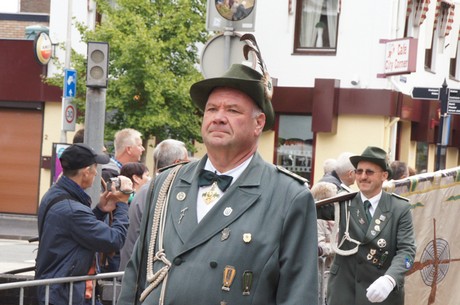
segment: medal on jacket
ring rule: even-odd
[[[217,200],[219,197],[220,196],[217,187],[218,189],[217,183],[215,182],[212,183],[210,190],[207,191],[202,194],[202,197],[205,203],[208,204],[209,204],[215,200]]]
[[[243,274],[243,281],[242,279],[243,287],[243,293],[241,293],[245,296],[250,295],[250,291],[252,286],[253,276],[253,272],[251,271],[246,270]]]
[[[236,270],[235,267],[228,265],[224,268],[223,275],[223,283],[222,290],[226,291],[230,291],[230,287],[232,284],[236,274]]]

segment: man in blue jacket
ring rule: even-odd
[[[126,203],[132,190],[132,183],[128,178],[120,176],[120,188],[111,187],[110,192],[104,192],[96,208],[91,209],[91,198],[83,191],[93,185],[97,171],[97,164],[106,164],[110,161],[107,155],[97,153],[87,145],[79,143],[69,146],[62,154],[60,159],[63,170],[63,176],[48,191],[44,196],[41,202],[38,215],[39,247],[36,263],[36,279],[46,279],[94,274],[95,256],[95,251],[108,252],[119,250],[124,245],[128,224],[128,207]],[[55,284],[50,286],[49,295],[49,304],[69,304],[70,284]],[[74,283],[72,304],[90,304],[93,290],[84,282]],[[107,213],[115,209],[113,225],[109,226],[101,221]],[[40,305],[45,303],[45,286],[39,286],[38,291]]]

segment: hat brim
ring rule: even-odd
[[[97,164],[108,164],[110,161],[110,156],[109,156],[105,154],[97,154],[93,156],[95,157],[94,158]]]
[[[200,110],[204,111],[208,98],[211,93],[215,88],[222,87],[227,87],[239,90],[243,92],[251,98],[262,110],[266,117],[265,125],[263,130],[265,131],[271,128],[274,124],[274,116],[272,115],[274,112],[271,103],[265,101],[265,94],[263,89],[254,89],[258,87],[263,88],[262,86],[259,86],[260,80],[246,80],[238,78],[224,77],[216,78],[206,79],[196,83],[191,86],[190,93],[193,102]],[[269,107],[269,109],[265,108]]]

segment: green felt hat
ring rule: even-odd
[[[271,80],[268,74],[264,75],[249,67],[241,64],[233,64],[229,70],[225,74],[220,77],[212,78],[203,80],[196,83],[191,86],[190,93],[192,100],[197,107],[203,111],[207,102],[209,96],[214,89],[220,87],[227,87],[236,89],[243,92],[253,99],[256,104],[261,108],[266,117],[266,121],[263,131],[268,130],[273,127],[275,119],[274,111],[271,102],[271,97],[273,93],[273,88]]]
[[[360,155],[352,156],[351,155],[350,160],[354,167],[356,168],[359,162],[362,161],[367,161],[376,164],[382,168],[383,170],[388,172],[388,178],[391,178],[392,172],[392,171],[388,163],[387,153],[382,149],[377,147],[369,146],[363,151],[364,152]]]

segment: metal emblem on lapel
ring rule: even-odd
[[[250,243],[252,239],[252,237],[251,233],[244,233],[243,236],[243,241],[246,243]]]
[[[230,216],[233,210],[231,207],[226,207],[224,211],[223,210],[223,215],[226,216]]]
[[[374,227],[375,231],[379,232],[380,230],[380,226],[379,225],[375,225]]]
[[[361,218],[360,217],[359,222],[361,225],[365,224],[365,222],[363,218]]]
[[[180,201],[183,201],[186,197],[186,196],[185,192],[180,192],[176,195],[176,199]]]
[[[228,239],[229,236],[231,231],[230,228],[226,227],[228,228],[224,228],[221,233],[222,234],[221,237],[221,241],[226,241],[224,240]]]
[[[180,224],[185,215],[185,214],[188,209],[188,207],[183,208],[180,212],[179,221],[178,219],[178,224]]]
[[[375,236],[376,235],[376,231],[372,230],[371,231],[371,235]]]
[[[386,246],[387,243],[385,239],[380,239],[377,241],[377,245],[381,248],[387,247]]]
[[[385,221],[386,217],[387,216],[382,215],[378,218],[382,221]]]
[[[377,225],[381,224],[381,223],[380,219],[376,219],[375,222]]]

